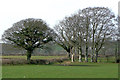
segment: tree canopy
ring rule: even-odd
[[[34,49],[36,48],[40,48],[44,46],[44,44],[45,44],[52,40],[52,35],[51,37],[52,29],[50,29],[46,23],[41,19],[38,19],[30,18],[28,19],[22,20],[14,24],[13,25],[12,27],[5,31],[3,35],[2,36],[2,40],[10,44],[13,44],[19,46],[23,48],[27,51],[27,60],[30,60],[31,55]]]

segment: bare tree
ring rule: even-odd
[[[70,60],[71,58],[71,52],[70,52],[73,46],[70,44],[69,45],[69,41],[66,35],[65,34],[66,32],[64,30],[64,25],[62,21],[60,23],[54,27],[56,34],[54,35],[55,37],[54,36],[54,41],[64,49],[67,51],[68,57]]]
[[[93,62],[94,57],[95,55],[95,62],[97,62],[98,53],[99,51],[102,47],[106,38],[111,38],[111,34],[114,30],[114,23],[113,21],[115,17],[113,13],[107,8],[101,7],[95,7],[91,8],[93,7],[90,7],[86,8],[82,10],[86,16],[87,17],[88,17],[90,22],[90,26],[92,30],[91,29],[91,34],[92,48],[91,62]]]
[[[63,47],[63,44],[68,46],[69,44],[69,49],[71,56],[71,60],[73,63],[74,57],[76,50],[78,50],[79,60],[79,62],[82,62],[82,45],[84,41],[83,37],[85,32],[84,31],[83,20],[84,20],[83,16],[80,16],[79,14],[75,14],[69,17],[65,17],[65,19],[60,22],[55,28],[55,29],[57,32],[59,40],[57,41],[62,41],[58,43],[60,44],[61,42]]]
[[[73,24],[74,22],[73,23],[73,18],[71,17],[65,17],[65,19],[60,22],[55,28],[55,30],[56,30],[58,35],[59,41],[61,41],[62,44],[66,45],[69,49],[69,53],[71,56],[71,62],[75,61],[74,60],[75,50],[75,34],[76,36],[75,31],[76,31]]]
[[[84,40],[85,30],[84,26],[85,24],[84,17],[80,14],[82,14],[81,11],[80,9],[78,13],[73,15],[72,18],[73,26],[72,26],[74,29],[74,38],[76,38],[72,41],[74,41],[74,45],[77,47],[79,58],[79,62],[82,62],[83,49],[82,49],[84,44]],[[73,30],[72,28],[71,30]]]
[[[83,46],[81,45],[85,44],[85,61],[88,62],[88,50],[90,46],[92,49],[91,57],[91,61],[92,63],[95,59],[95,62],[97,62],[98,53],[102,47],[105,41],[109,39],[112,39],[113,35],[111,34],[113,33],[115,29],[114,22],[115,16],[108,8],[100,7],[89,7],[82,10],[79,10],[78,13],[71,15],[73,16],[67,17],[62,21],[60,22],[58,27],[59,27],[58,31],[56,32],[59,32],[59,37],[60,35],[61,37],[61,41],[66,43],[63,44],[67,45],[65,44],[69,45],[68,44],[72,46],[73,51],[71,52],[72,58],[70,59],[72,59],[75,53],[75,49],[77,48],[79,55],[79,62],[82,62],[82,48]],[[59,30],[60,31],[62,32],[60,34]]]

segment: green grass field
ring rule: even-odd
[[[2,66],[2,74],[3,72],[2,77],[5,78],[117,78],[118,76],[118,64],[114,64],[110,63],[106,64],[90,63],[72,63],[73,66],[66,66],[54,65],[56,64],[52,65],[21,65],[9,66],[11,65],[7,66]]]
[[[118,76],[118,64],[112,63],[80,63],[77,61],[73,63],[70,62],[70,61],[66,61],[64,62],[60,64],[61,63],[57,63],[50,65],[26,65],[28,64],[24,65],[3,65],[2,68],[2,77],[5,78],[117,78]],[[64,56],[32,56],[31,60],[32,59],[55,59],[55,58],[57,59],[62,57],[66,57]],[[11,58],[26,59],[26,56],[2,56],[2,58]],[[67,65],[68,64],[71,66],[65,66],[63,65]],[[104,59],[103,61],[105,61]]]

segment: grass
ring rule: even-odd
[[[64,66],[54,65],[56,64],[52,65],[23,65],[7,66],[2,66],[2,74],[3,72],[2,77],[5,78],[117,78],[118,76],[118,64],[108,63],[103,63],[105,64],[99,63],[80,63],[76,62],[78,63],[70,63],[74,66]],[[78,65],[80,66],[77,66]]]
[[[5,78],[118,78],[118,64],[112,63],[106,63],[106,59],[104,58],[98,58],[98,61],[99,62],[100,59],[104,63],[79,63],[78,60],[76,62],[72,63],[69,62],[71,61],[66,61],[60,64],[58,63],[56,63],[52,65],[3,65],[2,68],[2,77]],[[54,58],[59,59],[57,58],[66,57],[64,56],[32,56],[31,59],[56,59]],[[26,59],[26,56],[2,56],[2,58],[11,58]],[[114,61],[114,60],[113,56],[112,58],[109,58],[109,61]],[[67,65],[68,64],[72,66],[64,66],[62,65]],[[89,60],[90,62],[90,59]]]

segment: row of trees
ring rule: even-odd
[[[82,55],[84,51],[85,53],[85,61],[88,62],[88,54],[92,55],[91,56],[91,62],[97,62],[98,55],[103,46],[106,41],[110,41],[116,38],[117,30],[116,21],[117,23],[118,19],[115,19],[115,17],[114,13],[110,11],[110,9],[102,7],[89,7],[82,10],[80,10],[76,13],[68,17],[66,17],[61,21],[54,27],[54,30],[48,27],[48,26],[43,20],[39,19],[35,19],[31,18],[23,20],[20,21],[16,23],[9,29],[5,31],[2,37],[3,40],[8,43],[17,45],[23,48],[27,51],[27,60],[30,60],[31,55],[35,48],[41,48],[47,43],[51,41],[56,43],[62,47],[67,51],[68,55],[72,62],[74,61],[74,57],[75,55],[79,55],[79,62],[82,62]],[[91,54],[90,52],[91,50]]]
[[[85,48],[85,61],[88,62],[88,52],[89,48],[91,51],[90,56],[91,54],[91,62],[97,62],[98,54],[101,49],[103,45],[106,41],[110,41],[114,39],[116,34],[117,28],[117,26],[115,26],[115,15],[107,8],[101,7],[97,7],[93,8],[89,7],[82,10],[79,10],[78,13],[74,14],[73,15],[69,17],[65,17],[65,19],[61,21],[58,25],[56,25],[55,29],[57,33],[57,41],[59,45],[63,46],[64,50],[65,48],[66,50],[71,57],[72,62],[73,62],[75,53],[77,52],[79,55],[79,62],[82,62],[82,56],[83,48]]]

